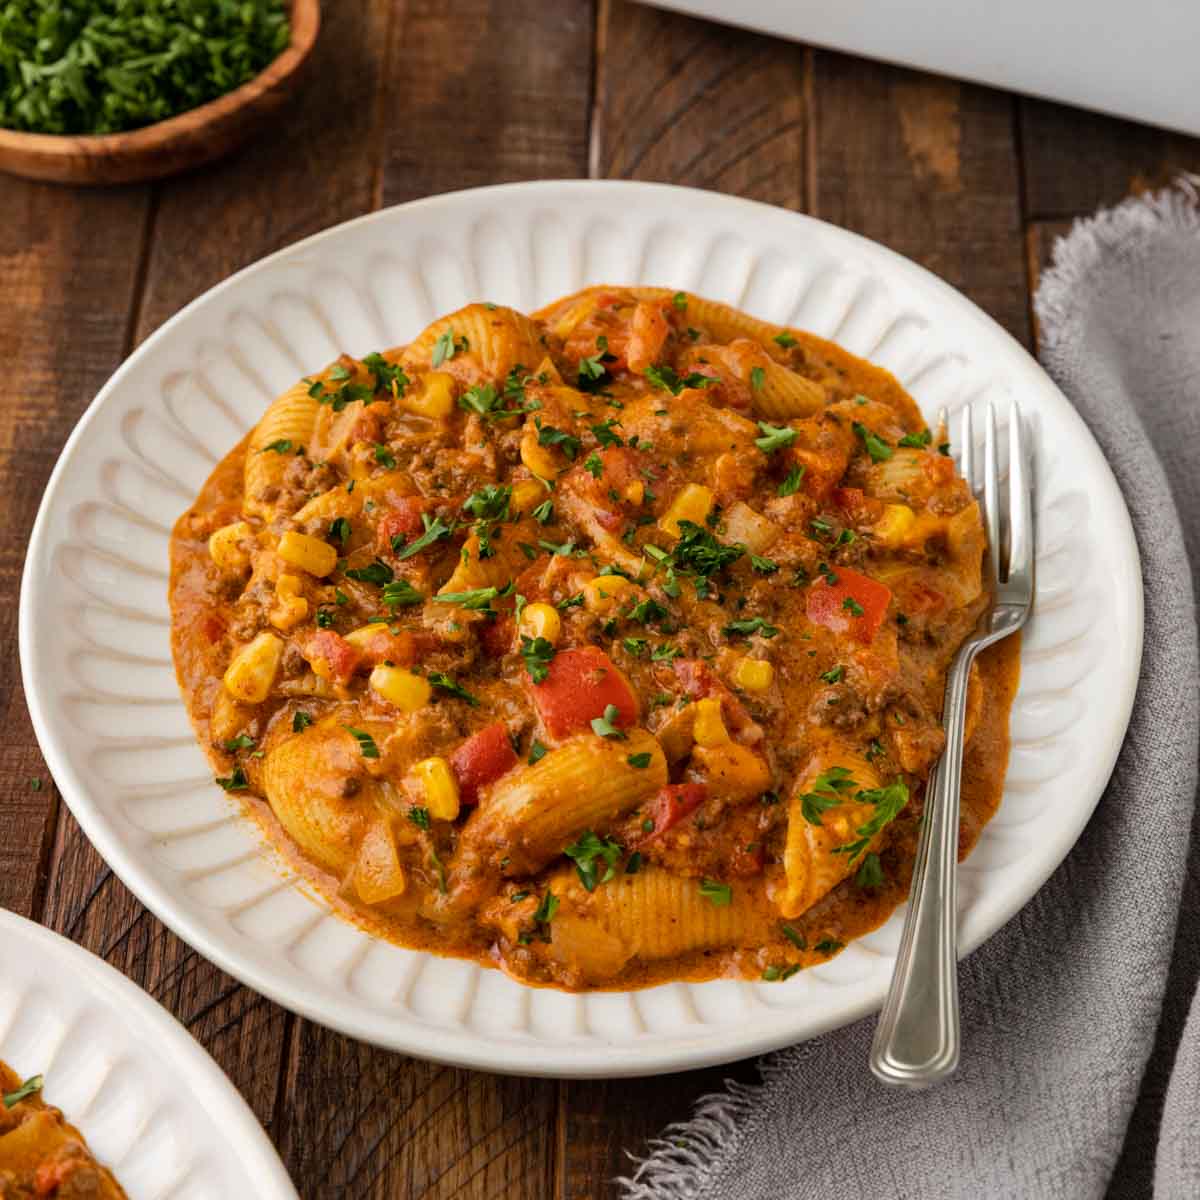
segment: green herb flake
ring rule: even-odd
[[[805,466],[797,466],[790,469],[783,481],[778,485],[777,494],[781,497],[791,496],[799,489],[806,470]]]
[[[407,811],[406,815],[408,820],[416,827],[423,830],[429,830],[431,826],[431,819],[430,814],[427,808],[422,806],[411,806]]]
[[[928,428],[918,433],[909,433],[900,438],[898,445],[901,447],[922,449],[928,446],[932,439],[932,433]]]
[[[574,861],[581,882],[587,891],[593,892],[598,884],[608,882],[614,877],[616,864],[622,854],[622,847],[614,840],[600,837],[591,830],[587,830],[571,845],[565,848],[563,853]]]
[[[535,738],[531,744],[528,759],[528,763],[532,765],[541,760],[548,753],[548,748],[539,740]]]
[[[845,668],[840,664],[820,674],[819,678],[826,683],[835,684],[843,680],[845,672]]]
[[[855,618],[859,618],[864,615],[865,610],[861,604],[851,596],[848,596],[843,599],[842,608],[847,611]]]
[[[390,469],[394,469],[397,465],[396,460],[387,445],[379,443],[374,443],[374,456],[376,463]]]
[[[397,578],[385,585],[382,594],[382,603],[391,610],[401,607],[414,606],[423,602],[424,597],[406,578]]]
[[[639,769],[643,769],[648,767],[652,760],[652,755],[649,751],[627,756],[627,761],[630,766]]]
[[[261,448],[257,453],[264,454],[268,452],[273,452],[281,455],[289,453],[293,450],[293,442],[289,439],[278,439]]]
[[[555,645],[544,637],[531,638],[522,634],[520,653],[529,675],[535,684],[540,684],[547,678],[549,665],[555,655]]]
[[[442,672],[431,672],[427,677],[430,684],[466,702],[473,707],[477,707],[480,703],[479,699],[461,686],[447,674]]]
[[[785,331],[774,336],[773,341],[782,348],[787,349],[797,345],[797,340],[793,335]]]
[[[731,885],[718,882],[707,878],[702,879],[699,888],[700,895],[716,907],[725,907],[731,905],[733,890]]]
[[[764,575],[769,575],[774,573],[779,570],[779,564],[770,559],[752,554],[751,559],[751,563],[753,570]]]
[[[362,757],[369,759],[378,759],[380,755],[379,749],[372,736],[364,731],[344,724],[343,728],[352,735],[358,744]]]
[[[229,777],[218,777],[214,780],[221,788],[228,792],[244,790],[248,787],[248,780],[242,767],[238,766]]]
[[[894,453],[893,448],[876,434],[858,421],[852,423],[853,432],[861,438],[871,460],[876,463],[883,462],[891,459]]]
[[[314,722],[310,714],[298,709],[293,715],[292,726],[293,733],[301,733]]]
[[[765,370],[760,366],[754,366],[750,372],[750,385],[753,391],[760,391],[765,383]]]
[[[855,882],[858,887],[866,889],[878,888],[884,885],[885,879],[879,857],[876,853],[872,852],[865,855],[855,877]]]
[[[613,740],[625,740],[627,736],[616,724],[620,716],[619,710],[614,704],[610,704],[605,707],[603,715],[591,720],[591,727],[598,736]]]
[[[791,446],[797,437],[797,431],[789,426],[775,427],[766,422],[758,421],[758,427],[762,436],[755,439],[755,445],[766,454]]]
[[[41,1091],[43,1087],[44,1077],[39,1074],[26,1079],[16,1090],[3,1094],[2,1101],[5,1109],[10,1109],[23,1100]]]

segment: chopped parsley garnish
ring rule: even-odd
[[[891,459],[894,452],[891,446],[868,428],[859,422],[853,422],[852,427],[853,431],[862,439],[868,454],[873,462],[882,462]]]
[[[375,561],[362,568],[347,569],[344,573],[346,577],[358,581],[383,586],[393,581],[394,573],[390,567],[377,557]]]
[[[418,828],[424,830],[429,830],[431,826],[431,820],[429,810],[422,806],[412,806],[407,811],[407,819]]]
[[[760,366],[754,366],[750,372],[750,382],[751,388],[755,391],[761,390],[765,382],[765,370]]]
[[[643,769],[649,766],[652,760],[652,755],[649,751],[627,756],[627,761],[630,766],[640,769]]]
[[[846,798],[844,794],[850,792],[857,786],[849,769],[839,766],[833,766],[818,775],[813,784],[812,789],[801,796],[801,808],[804,819],[815,826],[822,826],[821,814],[831,808],[838,806]]]
[[[799,489],[806,470],[804,465],[792,467],[777,489],[777,494],[781,497],[791,496]]]
[[[489,484],[469,496],[463,504],[464,511],[482,521],[501,521],[507,519],[513,489],[508,485]]]
[[[531,638],[523,635],[521,639],[521,647],[520,652],[529,675],[534,683],[540,684],[547,678],[549,665],[555,655],[555,645],[544,637]]]
[[[634,604],[626,615],[630,621],[648,624],[661,622],[667,619],[670,615],[668,610],[656,601],[650,598],[646,598]]]
[[[751,563],[753,570],[765,575],[769,575],[774,573],[779,570],[779,564],[770,559],[752,554],[751,559]]]
[[[865,851],[871,839],[898,815],[908,803],[909,795],[907,786],[902,780],[898,779],[891,784],[881,788],[860,790],[855,798],[858,802],[875,804],[875,812],[869,820],[855,830],[859,838],[855,841],[835,848],[832,852],[847,854],[852,862]]]
[[[255,745],[255,740],[245,734],[241,734],[236,737],[231,739],[227,739],[224,743],[224,749],[229,753],[233,753],[242,749],[253,749]]]
[[[823,939],[814,946],[814,951],[830,955],[843,948],[844,944],[842,941],[830,938]]]
[[[380,755],[379,749],[372,736],[366,732],[351,726],[343,726],[354,738],[359,746],[362,757],[369,759],[378,759]]]
[[[293,715],[292,726],[293,732],[298,733],[302,732],[313,723],[313,718],[307,713],[298,709]]]
[[[850,613],[853,617],[858,618],[864,616],[865,610],[862,605],[851,596],[848,596],[843,599],[842,608]]]
[[[668,365],[652,365],[645,370],[644,376],[655,386],[677,396],[685,389],[705,388],[716,384],[721,381],[716,377],[693,372],[682,378]]]
[[[627,735],[615,724],[621,714],[614,704],[610,704],[605,707],[603,715],[591,720],[591,728],[599,736],[613,740],[625,740]]]
[[[762,617],[754,617],[735,620],[726,625],[722,631],[725,637],[759,635],[768,639],[775,637],[779,632],[779,628],[771,625]]]
[[[687,310],[688,300],[686,293],[681,291],[675,293],[672,298],[673,307],[681,311]]]
[[[663,643],[658,646],[651,652],[651,661],[672,661],[683,653],[682,649],[667,643]]]
[[[732,900],[732,886],[715,881],[708,878],[703,878],[699,886],[700,895],[709,901],[716,907],[730,906]]]
[[[788,924],[781,925],[781,933],[794,945],[801,950],[807,950],[807,941],[804,936],[792,926]]]
[[[630,856],[625,865],[625,874],[630,875],[636,874],[640,870],[642,863],[642,856],[640,852],[634,852]]]
[[[553,918],[559,906],[559,901],[553,892],[547,892],[534,914],[533,919],[539,924],[548,924]]]
[[[556,607],[562,610],[583,606],[585,601],[584,594],[581,592],[561,600],[557,603]]]
[[[422,513],[422,520],[424,527],[424,533],[414,542],[407,544],[397,545],[397,539],[393,537],[392,544],[393,551],[399,561],[403,561],[413,556],[437,541],[448,536],[451,532],[451,527],[444,523],[440,517],[431,519],[427,513]]]
[[[431,367],[436,368],[461,353],[466,352],[469,348],[468,338],[455,338],[453,327],[448,327],[436,340],[431,357]]]
[[[478,706],[480,702],[478,698],[466,690],[448,675],[442,672],[431,672],[427,677],[430,684],[435,687],[445,691],[454,696],[465,701],[473,707]]]
[[[638,657],[645,653],[648,647],[648,641],[644,638],[634,638],[631,637],[623,639],[622,645],[627,652],[635,657]]]
[[[293,448],[293,442],[289,439],[277,439],[277,440],[265,446],[258,451],[259,454],[264,454],[268,452],[273,452],[279,454],[286,454],[291,452]]]
[[[919,433],[913,434],[906,434],[900,438],[898,445],[902,447],[922,449],[928,446],[932,439],[932,433],[928,428]]]
[[[617,418],[610,418],[603,422],[590,426],[590,430],[602,447],[619,447],[624,445],[622,438],[613,432],[613,428],[618,425]]]
[[[479,588],[456,593],[443,593],[436,595],[433,599],[434,603],[457,605],[467,610],[492,613],[491,602],[502,594],[502,590],[492,585],[491,587]]]
[[[826,683],[834,684],[842,681],[845,673],[845,669],[843,665],[838,665],[820,674],[819,678]]]
[[[603,464],[597,453],[592,452],[583,464],[584,468],[595,478],[599,478],[603,472]]]
[[[416,605],[422,603],[424,597],[406,578],[397,578],[385,585],[382,594],[382,603],[390,609]]]
[[[403,394],[408,385],[409,381],[400,364],[389,364],[378,351],[369,354],[362,360],[365,367],[375,376],[375,391],[385,391],[397,397]]]
[[[5,1109],[11,1109],[19,1102],[41,1091],[43,1086],[44,1078],[39,1074],[29,1078],[16,1089],[3,1095],[2,1100]]]
[[[535,738],[531,744],[528,759],[529,764],[535,764],[547,754],[548,748],[539,740]]]
[[[801,968],[801,964],[790,964],[784,967],[780,967],[772,964],[767,966],[763,971],[762,978],[765,982],[785,981],[797,973]]]
[[[787,349],[797,344],[797,338],[785,331],[774,336],[773,341],[782,348]]]
[[[578,455],[581,448],[581,442],[579,438],[555,427],[542,424],[540,418],[535,418],[535,424],[538,431],[538,444],[542,446],[558,446],[569,459],[573,461]]]
[[[569,541],[559,544],[555,544],[543,539],[539,539],[538,545],[544,550],[553,555],[564,556],[568,556],[573,553],[575,549],[575,545],[574,541]]]
[[[759,421],[758,427],[762,436],[755,439],[755,445],[765,453],[769,454],[792,445],[797,436],[797,430],[785,426],[777,427],[765,422]]]
[[[593,393],[601,389],[608,378],[607,363],[616,361],[616,356],[608,352],[608,341],[602,334],[596,339],[597,353],[590,357],[584,357],[578,363],[577,386],[580,391],[587,393]]]
[[[938,452],[944,456],[949,457],[951,453],[951,445],[949,442],[939,443]]]
[[[336,540],[342,547],[346,546],[351,535],[352,529],[350,521],[345,517],[338,517],[331,522],[328,530],[327,537],[332,540]]]
[[[374,443],[374,456],[376,463],[385,467],[385,468],[392,469],[396,467],[396,459],[386,444],[378,443]]]
[[[740,544],[728,545],[721,543],[708,530],[688,520],[681,520],[679,524],[680,536],[671,553],[671,558],[678,569],[688,571],[706,578],[710,577],[739,559],[745,552],[745,547]]]
[[[855,877],[855,883],[862,888],[877,888],[883,886],[885,879],[879,857],[876,853],[872,852],[865,855],[861,865]]]
[[[622,853],[622,847],[616,841],[606,838],[602,839],[591,830],[587,830],[571,845],[565,848],[563,853],[574,861],[581,882],[588,892],[593,891],[598,884],[608,882],[614,877],[616,864]]]
[[[554,505],[552,500],[547,499],[534,508],[531,513],[534,519],[540,524],[544,525],[550,522],[554,517]]]

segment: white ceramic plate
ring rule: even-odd
[[[176,1020],[115,969],[62,937],[4,910],[0,912],[0,1057],[24,1078],[45,1075],[44,1096],[80,1128],[99,1161],[110,1167],[132,1200],[227,1200],[231,1197],[253,1197],[257,1200],[297,1200],[297,1195],[278,1157],[249,1107],[210,1057]]]
[[[642,183],[548,182],[468,191],[409,204],[337,227],[266,259],[199,298],[147,340],[101,391],[67,444],[44,498],[29,549],[19,615],[25,691],[47,763],[81,825],[125,884],[186,941],[246,984],[315,1020],[390,1049],[484,1069],[547,1075],[636,1075],[726,1061],[808,1037],[878,1009],[884,994],[901,928],[899,915],[831,961],[780,984],[725,981],[580,996],[519,985],[496,970],[391,946],[340,920],[295,881],[212,779],[179,697],[170,657],[166,587],[168,532],[217,461],[256,420],[273,394],[344,350],[358,355],[409,339],[435,316],[478,298],[530,308],[591,282],[652,283],[691,290],[827,336],[893,370],[928,412],[980,398],[1022,403],[1037,439],[1038,613],[1024,640],[1022,685],[1012,716],[1013,747],[1003,804],[961,873],[962,951],[973,950],[1026,903],[1070,849],[1101,795],[1128,722],[1141,652],[1143,596],[1130,520],[1110,472],[1083,423],[1035,362],[989,318],[934,276],[875,244],[812,219],[721,195]]]

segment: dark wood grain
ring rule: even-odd
[[[1023,99],[1019,102],[1024,160],[1024,204],[1028,219],[1039,221],[1083,215],[1143,190],[1165,186],[1184,172],[1200,172],[1200,139],[1194,138],[1041,100]]]
[[[795,44],[617,0],[601,3],[598,26],[603,53],[597,69],[596,120],[592,134],[592,173],[600,177],[665,181],[733,193],[794,209],[805,208],[806,150],[805,49]]]
[[[1029,324],[1012,96],[996,91],[821,51],[815,63],[815,214],[874,239],[916,260],[961,290],[1023,342],[1029,343]]]
[[[509,181],[577,176],[585,173],[590,98],[593,14],[590,0],[459,0],[451,6],[438,0],[415,0],[398,6],[392,37],[392,70],[384,96],[384,143],[386,154],[381,200],[388,205],[440,192]]]
[[[104,379],[117,365],[126,349],[128,315],[135,290],[147,204],[145,190],[131,189],[105,193],[77,193],[0,176],[0,357],[6,368],[0,375],[0,590],[0,638],[7,651],[0,660],[0,717],[6,734],[0,747],[0,905],[28,915],[37,915],[44,886],[57,803],[50,778],[38,752],[23,699],[17,655],[17,597],[27,543],[42,491],[68,433]]]

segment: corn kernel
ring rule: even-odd
[[[454,406],[454,378],[446,372],[435,371],[426,375],[421,383],[420,389],[404,395],[398,401],[400,407],[412,413],[432,419],[443,419],[449,416]]]
[[[645,495],[645,485],[643,481],[639,480],[635,480],[628,484],[624,491],[624,495],[627,502],[635,506],[640,506],[643,502]]]
[[[411,769],[411,773],[424,800],[424,806],[435,819],[452,820],[458,816],[460,805],[458,783],[447,760],[439,756],[434,756],[416,763]]]
[[[678,537],[680,533],[680,521],[686,520],[698,525],[703,525],[713,506],[713,494],[710,489],[702,485],[689,483],[676,496],[665,514],[660,518],[659,527],[670,535]]]
[[[365,650],[376,635],[388,632],[388,625],[384,622],[373,622],[356,629],[345,635],[345,640],[361,652]]]
[[[397,708],[407,713],[415,712],[428,705],[431,695],[431,687],[427,680],[405,669],[381,664],[373,669],[369,679],[369,686],[384,699]]]
[[[747,691],[760,692],[768,690],[773,682],[774,669],[771,663],[764,660],[744,657],[739,660],[732,673],[732,679],[736,686]]]
[[[539,433],[535,426],[527,425],[521,441],[520,452],[522,463],[532,472],[540,477],[550,479],[556,477],[560,472],[559,460],[550,449],[539,444]]]
[[[280,664],[284,647],[283,641],[270,631],[264,631],[240,649],[235,655],[223,678],[224,687],[233,698],[243,703],[255,704],[265,700],[270,691]]]
[[[585,605],[589,612],[600,614],[606,614],[625,602],[635,602],[642,594],[642,589],[624,576],[614,575],[592,577],[583,587]]]
[[[338,555],[336,548],[316,537],[288,530],[282,535],[278,548],[278,555],[286,562],[317,577],[324,577],[333,571],[337,565]]]
[[[561,618],[554,606],[544,603],[533,603],[525,606],[521,616],[520,633],[534,639],[540,637],[552,643],[557,642],[561,629]]]
[[[253,532],[248,523],[241,521],[223,527],[215,531],[208,540],[208,549],[213,562],[223,570],[243,569],[250,564],[250,555],[241,547],[240,542],[253,536]]]
[[[539,505],[547,494],[543,485],[535,480],[525,480],[514,484],[511,501],[511,505],[514,512],[522,514],[530,511]]]
[[[696,713],[693,729],[693,736],[697,745],[707,748],[727,744],[731,739],[723,721],[720,699],[704,698],[695,702]]]
[[[309,609],[308,601],[301,595],[303,580],[298,576],[284,573],[279,576],[275,584],[276,602],[269,615],[270,624],[285,632],[293,628],[307,617]]]
[[[904,504],[886,504],[879,520],[874,526],[872,531],[876,539],[882,544],[895,545],[904,541],[915,523],[915,514],[909,506]]]

